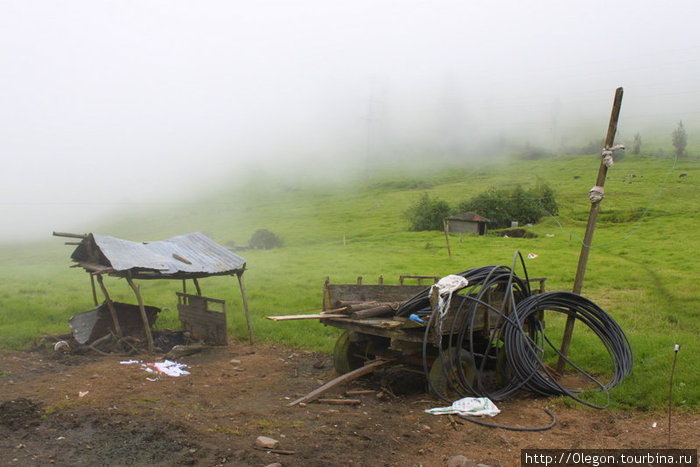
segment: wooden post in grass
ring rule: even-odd
[[[587,225],[579,260],[573,289],[573,293],[580,294],[586,269],[589,252],[592,241],[600,205],[603,198],[603,188],[605,181],[609,164],[605,157],[602,158],[596,182],[594,189],[598,191],[600,196],[591,199],[591,206]],[[619,86],[616,90],[606,138],[604,152],[612,151],[620,111],[623,94],[623,88]],[[565,366],[573,331],[574,324],[576,319],[574,316],[568,316],[560,350],[560,354],[557,366],[557,371],[562,374]]]
[[[451,261],[451,252],[449,240],[449,222],[445,219],[444,218],[443,223],[444,231],[446,239],[446,242],[448,254],[448,257]]]

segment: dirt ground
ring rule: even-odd
[[[553,429],[531,432],[488,428],[454,418],[425,414],[426,408],[447,405],[427,394],[423,375],[390,368],[332,389],[324,398],[360,399],[360,404],[344,405],[316,402],[288,407],[289,403],[335,377],[331,356],[280,347],[232,343],[224,347],[208,347],[198,353],[177,359],[191,374],[177,377],[147,373],[139,363],[120,364],[131,357],[68,354],[50,349],[27,352],[0,352],[0,465],[52,465],[71,466],[120,465],[204,465],[265,466],[276,463],[286,466],[444,466],[449,458],[458,454],[489,466],[519,466],[521,448],[643,448],[667,447],[668,419],[666,414],[623,413],[575,407],[528,395],[497,404],[503,413],[488,421],[519,427],[545,426],[550,420],[542,408],[549,405],[557,420]],[[672,447],[696,449],[700,438],[700,415],[676,414],[672,421]],[[261,435],[280,441],[275,451],[256,449],[255,441]],[[163,360],[139,356],[147,363]],[[365,392],[348,395],[353,389]]]

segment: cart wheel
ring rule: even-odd
[[[514,372],[508,363],[506,354],[505,350],[501,347],[498,351],[496,362],[496,379],[498,386],[502,388],[506,386],[513,380],[514,376]]]
[[[365,340],[356,340],[358,333],[344,331],[338,338],[334,347],[333,360],[335,370],[340,374],[344,374],[363,366],[365,361],[370,357],[367,352],[369,348],[369,341]]]
[[[468,351],[464,349],[459,349],[460,361],[465,380],[468,385],[467,387],[462,383],[455,362],[456,349],[452,349],[449,353],[445,352],[440,354],[431,367],[429,374],[430,389],[433,394],[451,399],[462,396],[454,389],[457,388],[462,392],[470,392],[468,388],[473,386],[476,372],[476,367],[473,355]]]

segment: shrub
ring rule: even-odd
[[[451,209],[449,205],[446,201],[435,199],[431,199],[427,193],[424,193],[418,201],[410,207],[404,214],[410,223],[409,231],[443,230],[443,220],[451,214]]]
[[[491,223],[490,228],[508,228],[513,220],[522,224],[537,223],[545,215],[558,215],[558,208],[553,191],[546,183],[538,182],[537,186],[529,191],[519,185],[511,191],[503,189],[499,190],[493,188],[469,200],[459,204],[459,212],[474,212],[489,219]]]
[[[249,247],[256,249],[272,249],[277,247],[281,247],[283,243],[280,237],[270,231],[266,229],[257,229],[249,241]]]

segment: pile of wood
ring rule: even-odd
[[[338,312],[357,320],[378,317],[393,316],[404,302],[387,302],[371,301],[367,302],[349,301],[338,301],[336,303]]]
[[[372,301],[338,301],[334,303],[335,308],[316,314],[299,314],[279,316],[267,316],[268,319],[275,321],[307,319],[348,318],[359,320],[371,318],[386,317],[394,316],[404,302],[394,301],[390,302]]]

